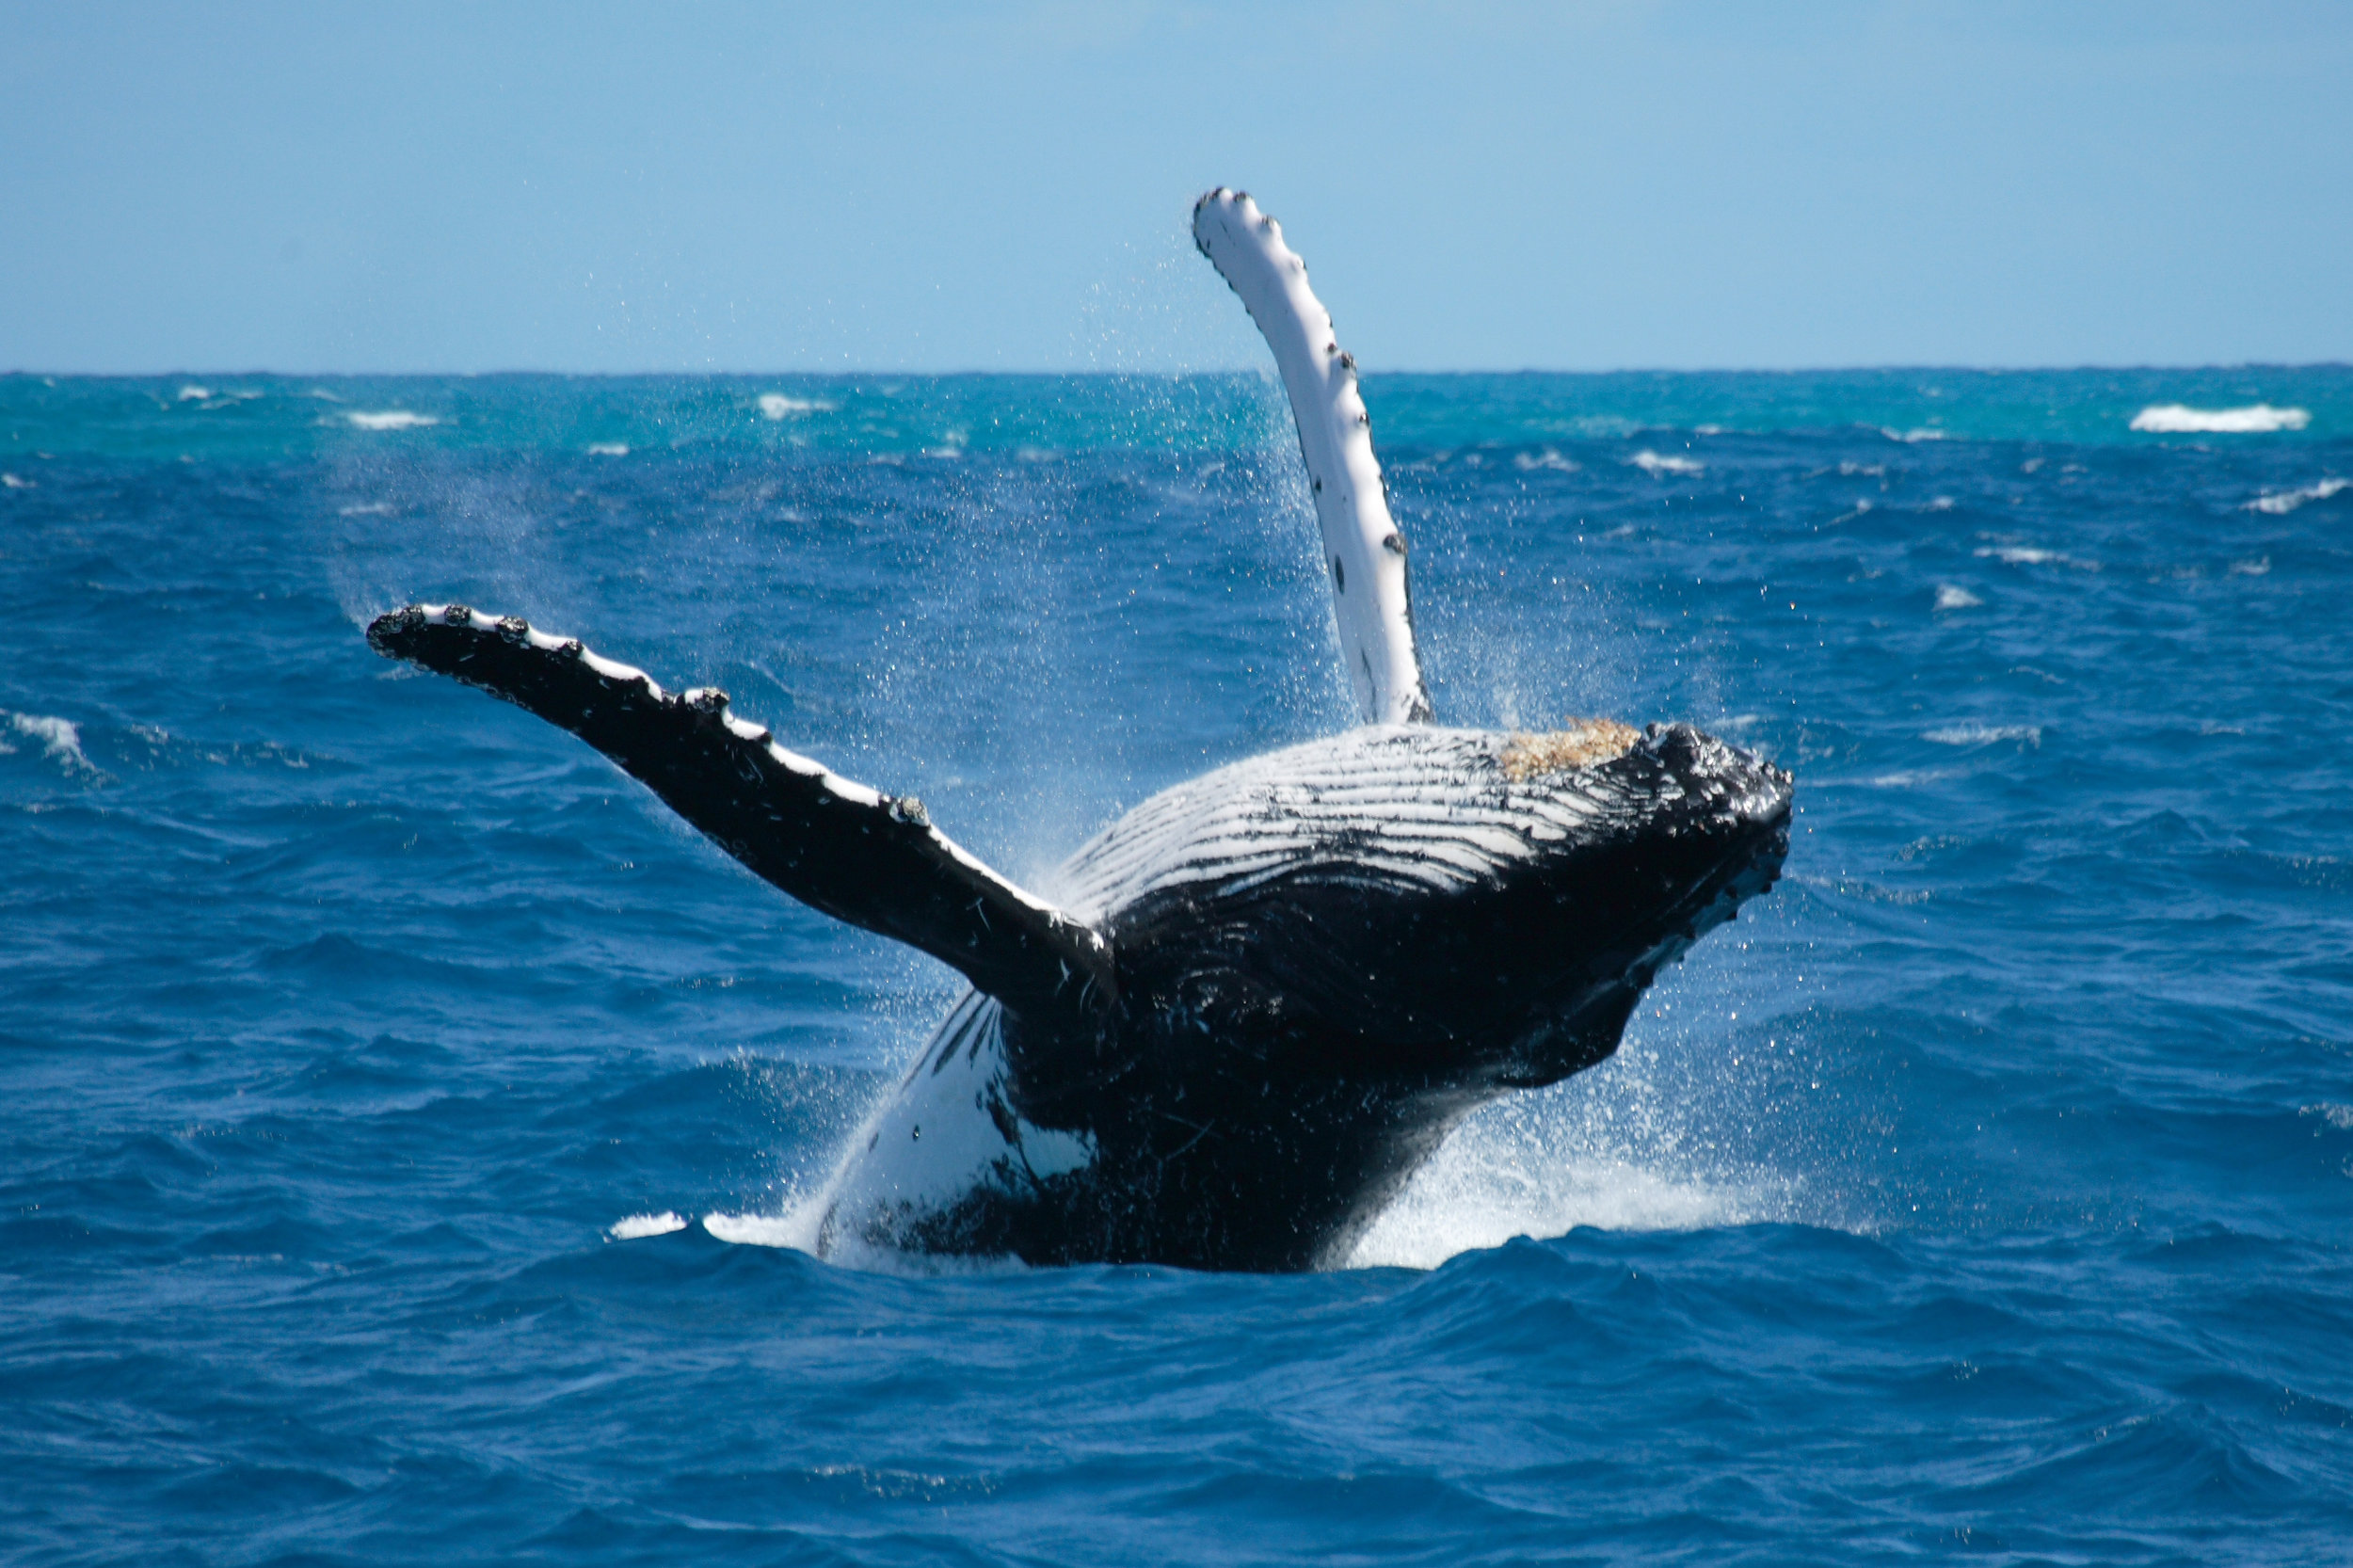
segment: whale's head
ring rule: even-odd
[[[1553,1081],[1609,1055],[1641,991],[1661,968],[1776,879],[1788,844],[1791,776],[1762,757],[1687,726],[1587,721],[1542,736],[1413,726],[1369,727],[1221,769],[1153,798],[1100,835],[1065,868],[1064,890],[1110,932],[1130,1003],[1211,1037],[1242,1036],[1280,1018],[1296,1046],[1278,1053],[1308,1071],[1449,1085],[1472,1093]]]
[[[1661,968],[1776,880],[1788,848],[1793,795],[1792,776],[1767,759],[1685,724],[1653,724],[1641,732],[1607,722],[1551,736],[1513,736],[1497,756],[1516,804],[1572,824],[1530,859],[1510,869],[1480,906],[1457,952],[1469,963],[1471,943],[1485,952],[1500,1004],[1484,1020],[1509,1042],[1496,1059],[1497,1084],[1527,1087],[1556,1080],[1610,1054],[1641,993]]]

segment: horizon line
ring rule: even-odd
[[[256,376],[347,380],[402,378],[485,379],[547,377],[584,380],[794,377],[811,379],[887,378],[952,379],[1006,378],[1179,379],[1193,376],[1273,376],[1273,365],[1182,369],[1062,368],[920,369],[866,367],[834,370],[785,369],[671,369],[566,370],[550,368],[336,370],[252,367],[102,371],[13,368],[0,371],[0,379],[148,380],[175,378]],[[2203,371],[2353,371],[2353,360],[2331,359],[2307,361],[2269,360],[1970,364],[1961,362],[1910,361],[1784,366],[1630,366],[1598,369],[1465,367],[1363,369],[1367,380],[1388,376],[1781,376],[1947,373],[2014,375],[2058,373],[2175,373]]]

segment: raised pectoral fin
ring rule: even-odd
[[[515,618],[493,619],[453,606],[411,606],[378,617],[367,631],[371,647],[497,695],[581,737],[649,788],[678,813],[761,877],[825,914],[918,948],[962,971],[974,985],[1019,1011],[1080,1016],[1111,1005],[1115,986],[1112,951],[1099,934],[1004,880],[933,827],[919,801],[882,794],[777,745],[767,730],[731,715],[725,694],[708,688],[669,695],[642,671],[597,656],[573,640],[552,637]]]
[[[1404,538],[1391,517],[1353,359],[1339,348],[1330,315],[1308,286],[1305,262],[1285,244],[1278,225],[1245,194],[1222,188],[1205,194],[1195,205],[1193,228],[1197,246],[1240,296],[1273,355],[1291,408],[1318,516],[1324,575],[1333,589],[1344,666],[1364,723],[1429,722],[1433,713],[1415,651]]]

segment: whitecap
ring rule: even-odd
[[[2342,1130],[2353,1130],[2353,1105],[2323,1101],[2300,1107],[2299,1114],[2307,1116],[2320,1116],[2330,1126]]]
[[[1983,602],[1979,597],[1961,587],[1951,584],[1941,584],[1937,587],[1934,608],[1939,611],[1951,611],[1977,607]]]
[[[2327,500],[2353,487],[2353,482],[2341,477],[2327,477],[2310,486],[2285,491],[2266,492],[2245,504],[2243,508],[2273,515],[2285,515],[2311,502]]]
[[[1685,475],[1695,474],[1704,472],[1705,464],[1690,458],[1674,456],[1664,456],[1644,448],[1627,461],[1654,477],[1670,473]]]
[[[616,1222],[608,1228],[607,1234],[613,1240],[628,1240],[669,1234],[684,1229],[689,1222],[673,1211],[630,1215]]]
[[[1979,558],[1993,558],[2009,565],[2037,565],[2055,564],[2092,570],[2098,569],[2096,563],[2077,559],[2045,548],[2018,545],[1990,545],[1977,548],[1973,553]]]
[[[2267,555],[2249,559],[2237,560],[2231,563],[2228,571],[2230,575],[2260,576],[2267,574],[2271,569],[2271,560]]]
[[[390,516],[395,509],[392,504],[384,502],[373,502],[349,504],[338,508],[338,515],[345,518],[368,516]]]
[[[1979,745],[2004,742],[2014,742],[2037,747],[2041,745],[2042,731],[2039,726],[2004,726],[1961,725],[1942,728],[1925,732],[1922,738],[1935,744],[1962,746]]]
[[[70,771],[79,771],[96,775],[102,771],[91,763],[83,750],[77,726],[64,718],[21,712],[8,713],[10,726],[18,735],[40,743],[48,758]]]
[[[760,415],[772,421],[780,422],[792,415],[832,410],[833,403],[821,400],[795,397],[771,392],[759,395],[757,402]]]
[[[1901,431],[1882,426],[1879,432],[1888,440],[1908,443],[1942,440],[1947,439],[1945,431],[1931,427],[1921,427]]]
[[[2198,433],[2233,434],[2271,433],[2304,429],[2310,423],[2310,411],[2300,408],[2275,408],[2264,402],[2252,406],[2217,409],[2196,409],[2181,404],[2149,405],[2132,419],[2129,428],[2137,432],[2176,434]]]
[[[373,431],[394,431],[436,425],[442,422],[437,417],[403,409],[378,411],[353,410],[344,416],[348,424],[358,429]]]
[[[210,389],[198,384],[186,384],[179,388],[175,399],[180,402],[201,401],[208,399],[213,395]]]
[[[1540,454],[1520,453],[1514,456],[1514,466],[1524,472],[1545,470],[1563,472],[1577,472],[1580,467],[1576,461],[1566,458],[1555,449],[1546,446]]]
[[[586,449],[586,453],[591,456],[617,457],[624,457],[630,455],[632,449],[626,444],[618,442],[599,442],[590,444]]]
[[[37,488],[34,482],[10,472],[0,472],[0,488],[10,489],[23,489]]]

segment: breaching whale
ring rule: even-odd
[[[594,745],[757,874],[824,913],[915,947],[959,970],[971,984],[856,1143],[824,1193],[819,1252],[874,1247],[1061,1262],[1148,1261],[1208,1269],[1292,1271],[1338,1260],[1461,1119],[1501,1094],[1549,1084],[1609,1057],[1654,975],[1776,878],[1787,847],[1792,779],[1769,761],[1682,724],[1577,723],[1545,735],[1438,727],[1414,653],[1405,545],[1389,514],[1354,369],[1276,225],[1246,195],[1219,188],[1195,204],[1194,239],[1240,296],[1273,349],[1300,435],[1359,728],[1211,771],[1153,796],[1086,841],[1058,873],[1052,904],[1013,885],[940,834],[915,798],[878,793],[782,746],[711,688],[667,693],[648,675],[523,623],[456,606],[409,605],[373,621],[370,645],[513,701]]]

